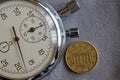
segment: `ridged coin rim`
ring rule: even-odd
[[[94,69],[97,64],[98,60],[98,54],[97,50],[94,45],[90,42],[86,41],[77,41],[73,43],[67,48],[65,55],[65,61],[69,69],[76,73],[80,74],[89,72],[90,71]],[[77,71],[69,65],[71,64],[69,62],[68,64],[67,55],[71,53],[68,53],[68,52],[71,47],[72,46],[76,44],[77,43],[86,43],[86,44],[91,46],[91,48],[92,46],[95,51],[96,55],[96,61],[92,68],[91,67],[88,71],[80,72]]]

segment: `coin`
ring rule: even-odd
[[[66,63],[67,65],[72,71],[80,74],[81,73],[85,73],[91,71],[96,65],[98,60],[98,56],[97,51],[94,46],[90,43],[85,41],[78,41],[74,43],[70,46],[68,48],[66,52],[65,57]]]

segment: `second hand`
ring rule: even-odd
[[[15,39],[14,39],[17,43],[18,48],[20,53],[21,59],[22,57],[23,64],[26,70],[25,60],[24,62],[24,60],[22,52],[20,46],[19,42],[19,38],[16,33],[16,31],[13,25],[12,29],[14,33],[15,37]]]

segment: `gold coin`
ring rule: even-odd
[[[97,52],[94,46],[88,42],[84,41],[79,41],[74,43],[70,46],[69,46],[66,52],[65,57],[66,63],[70,69],[74,72],[79,73],[83,73],[88,72],[94,68],[97,63],[98,57]]]

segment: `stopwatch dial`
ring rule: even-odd
[[[7,0],[0,4],[0,76],[10,79],[26,79],[34,76],[40,73],[46,69],[51,63],[54,59],[57,49],[57,40],[58,42],[57,35],[57,31],[56,27],[54,23],[54,19],[51,17],[50,12],[46,10],[41,3],[39,4],[36,3],[31,0]]]
[[[28,17],[23,20],[20,26],[20,31],[22,38],[26,41],[31,43],[35,43],[41,41],[41,40],[45,35],[46,31],[46,27],[45,20],[42,20],[41,18],[34,16],[30,16],[32,17]]]

